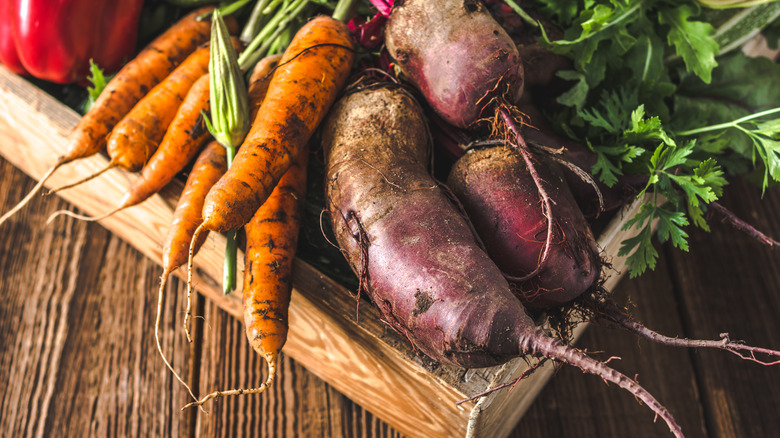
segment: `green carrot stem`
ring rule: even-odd
[[[236,285],[237,269],[236,265],[237,255],[237,251],[236,230],[229,230],[226,235],[227,240],[225,253],[223,275],[223,292],[226,296],[236,289]]]
[[[264,27],[250,43],[240,55],[238,61],[240,67],[242,71],[246,71],[265,55],[274,40],[282,34],[292,20],[302,13],[310,0],[295,0],[278,12]]]
[[[350,20],[354,14],[355,9],[358,5],[358,0],[339,0],[337,4],[331,17],[336,20],[346,22]]]
[[[226,295],[230,294],[236,288],[237,266],[236,268],[237,252],[236,230],[231,230],[226,233],[226,245],[223,270],[223,293]],[[236,151],[235,147],[231,145],[232,146],[226,146],[227,168],[231,167]]]
[[[248,43],[256,36],[258,31],[264,24],[267,17],[263,12],[267,4],[268,0],[258,0],[251,12],[244,27],[241,32],[240,36],[241,42]]]

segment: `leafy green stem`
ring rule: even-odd
[[[519,6],[515,1],[511,0],[505,0],[505,3],[516,13],[528,24],[536,28],[541,27],[539,23]]]
[[[346,22],[351,19],[353,13],[359,2],[356,0],[339,0],[331,16],[333,19],[341,21]]]
[[[308,4],[310,0],[295,0],[278,11],[259,32],[252,40],[238,58],[238,63],[242,71],[248,71],[258,60],[264,56],[273,42],[287,27],[292,20],[302,13],[305,8]]]
[[[679,136],[688,136],[731,128],[737,128],[746,131],[738,126],[742,123],[769,115],[780,112],[780,106],[772,109],[759,112],[729,122],[713,125],[703,127],[679,132],[675,134]]]

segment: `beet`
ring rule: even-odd
[[[523,355],[543,357],[575,366],[629,391],[661,417],[676,436],[682,436],[681,430],[670,413],[635,381],[548,335],[530,318],[497,267],[481,249],[471,232],[470,226],[438,183],[430,176],[426,167],[430,147],[421,109],[407,92],[383,87],[370,87],[346,96],[333,107],[323,127],[322,137],[326,160],[326,194],[332,226],[339,246],[386,323],[406,337],[420,351],[439,361],[469,368],[497,365]]]
[[[541,199],[524,161],[517,151],[504,147],[490,147],[471,151],[460,158],[453,167],[447,183],[464,207],[486,247],[488,253],[505,274],[515,277],[524,277],[538,268],[545,246],[548,221],[543,213]],[[557,306],[568,302],[582,294],[595,284],[600,275],[600,258],[593,234],[573,198],[560,173],[552,171],[554,163],[539,161],[536,168],[552,201],[553,231],[548,257],[537,274],[519,284],[520,297],[526,306],[538,308]]]
[[[500,272],[476,243],[467,222],[432,178],[427,169],[429,145],[422,111],[410,96],[401,92],[383,88],[349,95],[333,108],[322,130],[327,163],[326,186],[332,224],[339,243],[356,274],[367,283],[367,291],[387,324],[410,339],[417,348],[435,359],[467,367],[484,367],[498,364],[520,355],[520,345],[509,335],[516,330],[518,315],[528,319]]]
[[[449,123],[462,128],[472,125],[482,116],[492,116],[491,111],[483,111],[493,97],[503,97],[510,102],[515,102],[523,93],[523,66],[516,46],[504,29],[498,24],[481,2],[474,0],[407,0],[403,2],[396,1],[385,29],[385,40],[389,53],[396,61],[406,78],[418,88],[436,112]]]

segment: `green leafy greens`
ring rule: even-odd
[[[565,109],[552,116],[556,125],[570,137],[588,145],[598,158],[591,172],[607,185],[612,187],[624,175],[646,175],[648,180],[640,194],[648,200],[625,225],[624,230],[633,230],[633,237],[623,240],[619,255],[628,257],[630,275],[635,276],[655,266],[658,254],[653,245],[653,223],[659,242],[670,241],[675,247],[688,251],[686,227],[692,225],[708,230],[704,216],[707,204],[717,200],[727,182],[725,174],[750,173],[763,189],[780,180],[780,111],[774,107],[780,103],[780,66],[767,59],[748,57],[739,51],[728,51],[780,15],[780,2],[758,6],[724,17],[722,10],[716,15],[693,1],[637,0],[558,0],[538,3],[537,9],[563,30],[563,37],[552,41],[550,29],[541,29],[541,39],[551,51],[569,57],[573,62],[573,70],[559,72],[558,76],[572,85],[556,99]]]

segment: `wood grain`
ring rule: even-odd
[[[159,276],[157,265],[127,244],[98,225],[69,220],[48,228],[44,220],[56,209],[72,207],[56,198],[39,199],[4,225],[0,256],[3,280],[0,289],[0,352],[0,436],[46,437],[57,431],[66,431],[69,436],[186,436],[188,424],[177,408],[185,399],[185,394],[161,365],[149,328],[154,322],[157,298],[150,293]],[[3,159],[2,164],[0,191],[13,197],[3,196],[3,208],[8,208],[33,186],[33,182]],[[163,344],[178,364],[188,361],[189,348],[185,340],[164,336]],[[181,315],[170,313],[163,320],[163,327],[181,326]],[[174,308],[181,305],[181,299],[169,294],[165,305]]]

